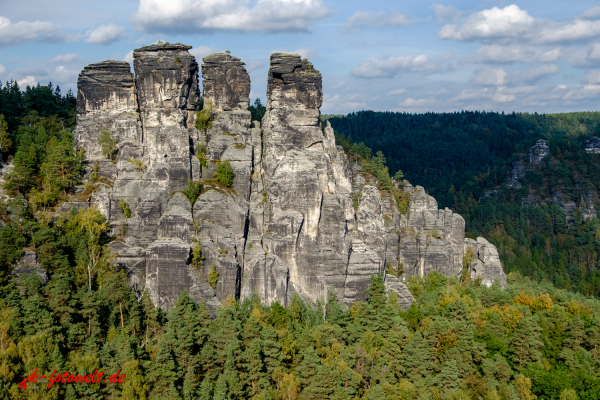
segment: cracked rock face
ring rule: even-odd
[[[530,152],[530,163],[535,164],[540,164],[543,158],[550,154],[550,149],[545,140],[538,140],[535,145],[531,147]]]
[[[507,278],[503,270],[496,247],[490,243],[485,238],[479,237],[475,240],[466,238],[464,242],[465,253],[470,246],[477,258],[471,262],[470,269],[470,278],[474,280],[478,278],[481,279],[481,283],[489,287],[497,280],[504,290],[507,286]]]
[[[421,276],[434,270],[449,276],[461,274],[464,248],[464,219],[450,210],[438,210],[436,201],[420,187],[402,189],[410,199],[405,214],[399,211],[398,198],[376,188],[374,178],[361,172],[358,164],[350,165],[342,149],[335,144],[333,128],[322,125],[319,108],[323,99],[321,75],[311,63],[297,55],[273,53],[268,77],[267,110],[262,122],[252,122],[249,110],[250,79],[241,59],[222,53],[206,56],[202,64],[204,105],[213,109],[212,127],[198,131],[195,126],[198,101],[198,65],[186,45],[165,43],[134,50],[135,81],[126,62],[103,62],[86,67],[79,77],[77,144],[87,152],[90,170],[98,162],[100,175],[112,180],[94,193],[90,202],[109,219],[118,240],[110,244],[118,266],[127,270],[131,284],[138,290],[148,289],[156,305],[168,310],[184,289],[197,301],[205,301],[213,311],[229,296],[239,300],[256,292],[263,301],[287,304],[294,293],[313,303],[333,291],[347,306],[364,299],[371,275],[382,274],[387,290],[395,293],[404,310],[414,301],[403,281],[410,275]],[[503,272],[493,245],[476,243],[486,277],[502,280]],[[113,133],[118,151],[113,161],[104,158],[98,142],[102,129]],[[228,160],[235,174],[232,186],[225,187],[213,179],[218,163]],[[204,187],[193,205],[181,191],[189,180],[201,181]],[[191,248],[201,247],[202,261],[192,264]],[[132,216],[126,218],[122,203],[127,204]],[[216,283],[207,278],[217,272]]]

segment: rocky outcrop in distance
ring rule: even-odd
[[[506,185],[511,188],[516,189],[522,188],[521,179],[525,177],[527,172],[542,168],[542,162],[547,156],[551,167],[556,168],[560,166],[560,162],[554,156],[550,155],[550,149],[545,140],[539,140],[530,148],[529,157],[529,163],[522,160],[517,160],[512,163],[512,169],[507,178]],[[581,212],[581,215],[584,220],[590,220],[597,216],[597,212],[594,205],[594,196],[591,191],[580,193],[578,203],[572,200],[570,195],[566,194],[559,190],[551,192],[551,200],[557,203],[561,209],[565,212],[566,221],[569,225],[575,222],[577,211]],[[536,193],[531,193],[522,199],[521,203],[522,207],[531,204],[540,204],[544,202],[542,198]],[[598,145],[598,153],[600,153],[600,139],[594,137],[584,142],[585,151],[589,153],[595,153],[595,146]]]
[[[118,267],[126,269],[132,286],[139,291],[148,290],[156,305],[165,309],[172,307],[183,289],[213,310],[229,296],[239,300],[256,292],[263,302],[288,304],[294,293],[313,303],[333,291],[347,306],[364,299],[372,275],[382,274],[387,290],[394,293],[405,310],[414,300],[404,284],[408,276],[422,276],[434,270],[450,277],[462,274],[465,243],[464,219],[448,209],[438,210],[437,202],[420,187],[405,186],[402,199],[378,188],[372,176],[349,164],[346,154],[335,142],[333,128],[321,122],[322,76],[311,63],[295,54],[272,53],[268,75],[267,110],[262,121],[252,121],[249,110],[250,79],[241,59],[222,53],[205,56],[201,68],[204,108],[212,110],[212,123],[196,126],[200,95],[197,63],[186,45],[165,43],[143,47],[134,51],[134,76],[126,62],[107,61],[90,65],[81,72],[78,82],[78,119],[73,138],[87,156],[87,177],[93,173],[103,177],[86,206],[96,206],[110,222],[116,239],[111,245]],[[483,282],[491,285],[496,278],[505,287],[506,278],[494,247],[482,238],[476,245],[480,261],[476,274],[484,275]],[[219,163],[228,160],[235,177],[230,188],[213,179]],[[193,204],[182,192],[189,180],[203,183],[202,190]],[[98,140],[110,131],[117,151],[107,156]],[[407,202],[400,212],[399,201]]]
[[[584,143],[584,148],[586,152],[596,154],[600,154],[600,138],[599,138],[595,136],[591,138],[589,139],[591,140],[586,140]]]

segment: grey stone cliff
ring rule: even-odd
[[[479,278],[483,284],[489,287],[497,280],[505,290],[507,286],[507,278],[503,270],[498,254],[497,249],[484,238],[479,237],[475,240],[466,238],[464,241],[464,249],[466,254],[468,248],[471,248],[476,258],[470,262],[469,268],[470,278],[474,280]]]
[[[591,140],[586,140],[584,143],[584,148],[586,152],[596,154],[600,154],[600,138],[599,138],[595,136],[590,139]]]
[[[111,243],[118,267],[126,269],[131,283],[139,292],[147,289],[156,305],[168,310],[184,289],[198,301],[205,301],[212,311],[229,296],[239,300],[256,292],[264,302],[288,303],[294,293],[313,303],[332,291],[347,305],[364,299],[371,275],[382,274],[387,290],[396,293],[404,310],[414,301],[403,282],[409,276],[421,276],[434,270],[449,276],[461,274],[464,250],[464,219],[448,209],[438,211],[437,202],[420,187],[397,189],[411,198],[405,214],[400,213],[396,196],[378,190],[372,176],[360,171],[360,165],[350,165],[341,147],[336,146],[332,127],[321,123],[322,77],[311,63],[297,55],[275,53],[271,57],[267,94],[267,111],[262,121],[252,122],[249,110],[250,79],[241,59],[222,53],[205,56],[202,66],[204,107],[212,109],[212,127],[199,131],[195,126],[199,98],[198,65],[186,45],[165,43],[134,50],[135,81],[127,63],[105,62],[85,67],[78,81],[78,123],[74,139],[88,156],[88,176],[98,163],[98,174],[105,178],[88,201],[107,217],[118,240]],[[492,244],[482,242],[481,271],[489,282],[506,280]],[[232,187],[224,187],[213,179],[218,162],[228,160],[235,174]],[[102,130],[113,132],[118,151],[113,160],[104,158],[98,140]],[[181,192],[189,180],[201,181],[204,187],[194,204]],[[191,266],[191,249],[201,245],[203,260],[200,266]],[[127,219],[118,203],[125,200],[132,214]],[[214,268],[219,277],[212,287],[207,278]]]
[[[531,147],[529,156],[531,164],[540,164],[543,158],[547,156],[550,152],[550,149],[545,140],[538,140],[535,145]]]

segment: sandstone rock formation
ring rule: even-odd
[[[550,149],[545,140],[538,140],[535,145],[531,147],[529,158],[531,164],[540,164],[543,158],[547,156],[550,152]]]
[[[18,261],[13,271],[12,272],[12,276],[18,281],[20,277],[26,275],[33,274],[39,278],[42,284],[42,285],[46,285],[48,281],[48,277],[46,271],[42,269],[38,261],[37,254],[35,251],[28,249],[24,249],[24,252],[22,256]]]
[[[118,240],[112,243],[118,266],[127,269],[131,283],[139,292],[147,289],[156,305],[166,309],[173,305],[182,289],[213,309],[229,296],[238,299],[257,293],[263,301],[287,304],[294,293],[313,303],[332,291],[347,305],[364,298],[372,274],[383,274],[388,291],[396,293],[403,308],[407,309],[414,300],[403,283],[407,276],[425,274],[435,269],[446,275],[461,275],[464,246],[464,219],[450,210],[438,210],[437,202],[420,187],[396,189],[408,203],[404,213],[399,211],[399,196],[377,190],[376,182],[357,165],[351,166],[341,147],[335,145],[334,133],[329,123],[323,128],[319,108],[323,100],[321,75],[311,63],[297,55],[275,53],[271,57],[267,94],[267,111],[262,121],[251,122],[249,105],[250,79],[240,59],[226,54],[213,54],[203,58],[203,108],[212,110],[212,124],[196,127],[196,112],[199,104],[198,65],[185,45],[162,43],[134,50],[135,81],[126,63],[109,61],[90,65],[83,70],[78,81],[78,124],[74,135],[78,146],[85,150],[88,160],[88,177],[94,169],[105,179],[89,202],[100,209],[109,220]],[[213,179],[218,164],[228,160],[235,175],[230,188]],[[112,132],[117,148],[116,154],[107,159],[98,143],[102,131]],[[182,191],[189,180],[202,182],[203,188],[193,205]],[[487,281],[504,278],[496,258],[493,271]],[[201,250],[201,260],[192,260],[191,249]],[[493,253],[491,244],[484,242],[482,254]],[[483,264],[488,267],[492,256],[481,255]],[[124,201],[132,215],[124,215]]]
[[[584,143],[584,148],[586,152],[596,154],[600,154],[600,138],[599,138],[595,136],[590,139],[591,140],[586,140]]]
[[[471,261],[469,268],[470,278],[474,280],[480,278],[481,282],[489,287],[497,280],[505,290],[507,286],[507,278],[503,270],[499,257],[497,249],[484,238],[480,237],[475,240],[466,238],[464,242],[465,254],[470,246],[476,258]]]

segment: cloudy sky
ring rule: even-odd
[[[495,0],[430,3],[423,1],[373,0],[136,0],[0,0],[0,81],[17,80],[21,86],[51,82],[64,90],[76,88],[77,75],[85,65],[107,59],[131,60],[131,50],[160,40],[193,45],[192,52],[198,59],[210,53],[228,50],[245,61],[252,80],[252,98],[265,98],[269,54],[276,51],[298,53],[308,58],[323,75],[325,97],[322,111],[326,113],[345,113],[363,109],[416,112],[468,110],[550,112],[600,110],[600,1],[531,0],[515,2]]]

